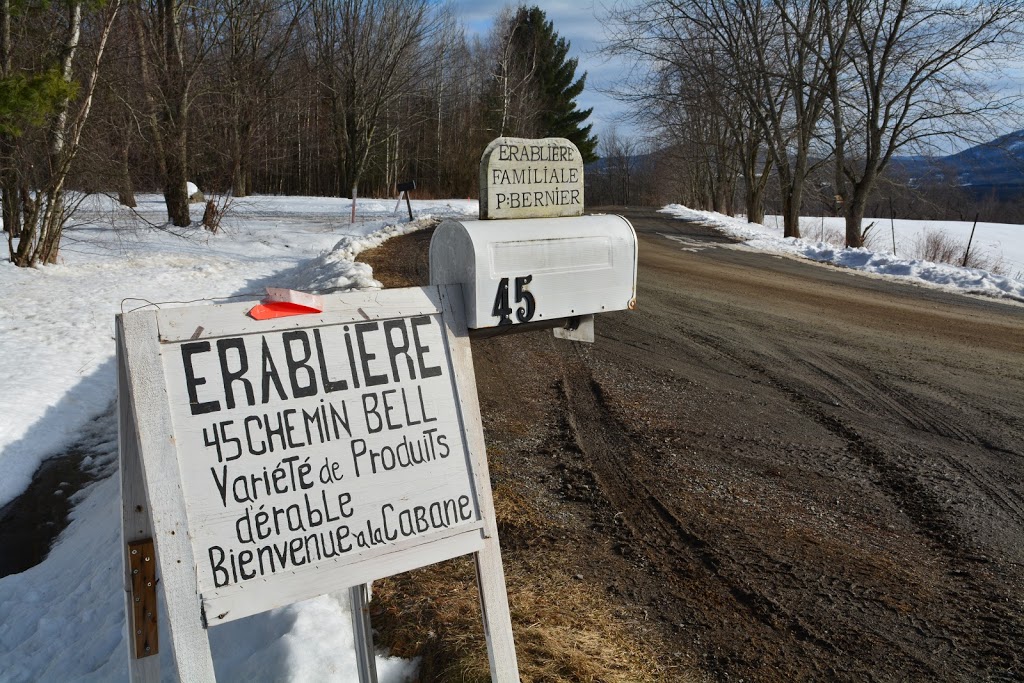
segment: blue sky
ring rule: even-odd
[[[473,0],[453,0],[451,4],[469,32],[485,36],[490,30],[494,19],[503,7],[522,4],[539,6],[553,23],[556,32],[570,43],[570,56],[578,59],[577,77],[587,71],[586,87],[576,102],[581,109],[594,108],[589,122],[593,124],[595,133],[599,135],[627,110],[623,105],[609,96],[601,93],[599,89],[612,87],[622,75],[623,65],[618,61],[608,61],[597,53],[606,35],[600,17],[606,14],[599,0],[596,5],[593,0],[560,0],[513,3]],[[622,123],[617,125],[622,133],[630,134],[633,130],[632,124]]]
[[[581,109],[594,108],[590,120],[599,138],[609,125],[616,124],[621,134],[641,137],[642,132],[629,122],[616,122],[628,112],[626,106],[598,90],[612,88],[627,72],[630,67],[622,59],[607,60],[597,53],[606,37],[602,18],[608,15],[608,6],[618,4],[631,4],[632,0],[521,0],[517,2],[504,2],[493,0],[449,0],[456,13],[469,32],[485,36],[490,30],[495,17],[504,6],[537,5],[543,9],[559,35],[571,43],[570,56],[579,59],[578,75],[587,72],[586,89],[576,101]],[[1024,66],[1001,76],[995,86],[1008,94],[1020,94],[1024,88]],[[1009,132],[1021,124],[1017,121],[1007,121],[1002,132]],[[958,144],[942,152],[947,153],[965,145]]]

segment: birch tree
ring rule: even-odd
[[[98,20],[99,26],[91,52],[82,60],[82,33],[86,10],[85,2],[74,1],[18,9],[47,17],[44,34],[54,41],[50,49],[34,56],[42,61],[45,71],[28,76],[19,73],[12,36],[12,7],[7,1],[0,6],[0,31],[3,35],[1,47],[5,96],[19,114],[8,118],[4,133],[2,169],[5,223],[11,261],[19,266],[56,262],[65,224],[74,207],[67,202],[67,180],[82,141],[82,133],[91,113],[105,48],[120,5],[118,0],[90,15]],[[18,157],[13,156],[15,138],[33,134],[40,145],[38,153],[26,144]],[[18,126],[19,121],[35,124],[35,131],[25,131]],[[31,70],[31,66],[23,64],[21,70]],[[79,71],[85,82],[78,81]]]

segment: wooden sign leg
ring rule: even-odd
[[[372,634],[371,621],[368,610],[369,595],[366,584],[361,584],[349,589],[350,601],[350,609],[352,618],[354,642],[359,676],[359,683],[378,683]]]
[[[504,574],[498,541],[496,536],[484,539],[484,548],[475,555],[478,585],[492,681],[496,683],[519,683],[518,665],[513,636]]]
[[[467,422],[464,427],[473,458],[473,471],[476,478],[481,516],[484,522],[483,547],[474,557],[492,680],[497,683],[519,683],[519,675],[493,501],[490,486],[490,481],[469,338],[465,326],[465,316],[461,288],[457,285],[449,285],[440,289],[447,319],[451,321],[447,337],[453,360],[453,369],[459,385]]]
[[[137,637],[145,634],[144,624],[138,623],[136,605],[133,593],[133,567],[130,544],[152,538],[153,533],[145,493],[134,413],[131,406],[121,331],[118,325],[117,334],[118,400],[119,422],[119,466],[121,478],[122,518],[122,542],[124,574],[125,608],[129,670],[129,680],[135,683],[157,683],[160,679],[159,655],[151,650],[147,656],[139,657],[137,645]]]
[[[122,476],[123,532],[126,542],[135,540],[141,532],[155,539],[158,580],[165,597],[166,617],[179,677],[183,681],[200,683],[216,680],[208,638],[203,622],[194,561],[177,459],[169,413],[155,408],[167,399],[162,359],[151,342],[159,338],[155,314],[150,310],[117,317],[117,345],[121,426],[120,439]],[[135,650],[130,655],[132,680],[159,681],[157,664],[139,665],[139,678],[135,678]],[[127,605],[126,618],[132,623],[133,599]],[[131,568],[126,570],[126,590],[130,585]],[[134,644],[136,625],[128,641]]]

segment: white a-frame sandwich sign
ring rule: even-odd
[[[321,594],[357,587],[372,580],[465,554],[475,555],[493,679],[518,681],[518,675],[461,290],[457,285],[328,295],[321,312],[266,320],[249,318],[250,303],[134,311],[118,317],[117,332],[126,603],[132,680],[158,679],[157,622],[166,619],[180,678],[189,681],[214,680],[206,628]],[[166,615],[156,613],[156,586],[165,594]]]

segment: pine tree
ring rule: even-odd
[[[592,113],[592,109],[578,110],[575,100],[585,88],[586,72],[578,80],[575,75],[578,62],[575,58],[567,59],[570,43],[559,36],[543,10],[536,6],[530,7],[520,6],[505,24],[502,42],[506,48],[501,53],[507,58],[500,64],[496,80],[498,90],[503,84],[505,92],[501,131],[502,135],[514,130],[519,135],[534,135],[538,137],[564,137],[573,142],[579,149],[585,163],[596,160],[597,137],[591,135],[592,124],[583,125]],[[508,123],[509,96],[520,99],[518,110],[530,113]],[[509,83],[522,85],[517,88],[510,88]]]

